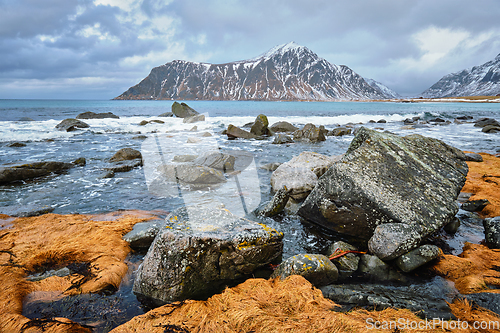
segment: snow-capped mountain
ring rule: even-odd
[[[252,59],[222,64],[199,63],[177,60],[173,61],[161,66],[153,68],[150,74],[138,84],[130,88],[115,99],[154,99],[213,100],[309,100],[320,101],[366,99],[379,99],[392,98],[383,91],[370,86],[363,78],[346,66],[337,66],[323,59],[307,48],[293,42],[277,46],[260,56]]]
[[[428,98],[433,98],[459,96],[495,96],[500,94],[500,53],[495,59],[479,66],[477,66],[454,73],[446,75],[428,89],[422,93],[422,96]]]
[[[369,85],[378,90],[384,95],[388,98],[398,99],[402,97],[398,93],[381,83],[372,79],[365,78],[365,80]]]

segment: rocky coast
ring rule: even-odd
[[[439,140],[415,134],[404,136],[356,125],[329,129],[319,125],[270,124],[266,116],[260,115],[247,127],[227,126],[225,134],[228,140],[272,141],[279,135],[288,136],[282,145],[306,142],[311,148],[335,135],[349,137],[350,145],[343,154],[334,156],[305,151],[281,164],[270,166],[270,185],[273,195],[269,201],[254,204],[250,195],[253,165],[249,156],[230,149],[204,149],[202,137],[197,137],[202,153],[195,155],[176,155],[172,163],[154,169],[142,152],[129,149],[120,150],[109,160],[110,164],[103,177],[140,168],[154,170],[155,178],[149,178],[150,189],[160,191],[168,185],[185,198],[186,207],[167,212],[128,210],[105,214],[49,214],[0,215],[0,329],[7,332],[108,332],[289,332],[366,332],[367,327],[387,329],[374,323],[418,323],[441,318],[431,329],[401,325],[400,331],[447,332],[451,323],[461,321],[470,324],[463,332],[489,332],[472,328],[474,321],[500,322],[496,298],[500,282],[497,266],[500,240],[500,158],[492,154],[465,153]],[[284,234],[275,228],[276,223],[285,223],[289,216],[334,240],[315,252],[283,257]],[[190,206],[189,195],[207,188],[223,189],[235,183],[238,191],[231,201],[241,203],[245,213],[238,214],[223,203],[199,200]],[[139,310],[122,308],[116,292],[126,284],[142,303]],[[187,119],[198,116],[188,105],[174,104],[172,116]],[[12,173],[29,167],[2,167],[0,174],[6,183],[20,179]],[[420,119],[408,119],[402,126],[424,125]],[[64,168],[85,167],[76,161],[63,164]],[[27,179],[40,179],[41,174],[28,173]],[[92,318],[76,315],[78,311],[89,313]],[[49,178],[66,171],[55,169]],[[59,307],[51,312],[45,308]]]

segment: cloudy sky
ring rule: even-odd
[[[201,62],[222,63],[251,58],[263,53],[274,46],[292,41],[307,47],[331,63],[348,66],[363,77],[372,78],[407,96],[417,95],[432,85],[444,75],[487,62],[500,53],[500,8],[498,0],[345,0],[60,0],[0,0],[0,98],[105,99],[112,99],[147,76],[152,68],[177,59]]]

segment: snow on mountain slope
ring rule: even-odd
[[[371,86],[376,89],[377,89],[388,98],[398,99],[402,97],[398,94],[398,93],[381,83],[372,79],[369,79],[365,78],[365,81]]]
[[[500,53],[495,59],[479,66],[477,66],[444,76],[438,82],[422,93],[422,96],[428,98],[433,98],[459,96],[495,96],[500,94]]]
[[[272,48],[260,56],[251,59],[223,64],[216,64],[198,63],[179,60],[173,61],[161,66],[153,68],[150,74],[138,84],[130,88],[115,99],[154,99],[213,100],[307,100],[320,101],[393,98],[382,90],[372,87],[360,76],[346,66],[338,66],[330,63],[307,48],[293,42]]]

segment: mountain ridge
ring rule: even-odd
[[[152,69],[149,75],[138,84],[130,88],[115,99],[164,99],[201,100],[286,100],[295,101],[299,100],[318,101],[353,100],[380,99],[392,98],[380,87],[372,86],[362,77],[347,66],[332,64],[307,48],[292,42],[276,46],[259,56],[249,59],[220,64],[200,63],[181,60],[175,60]]]

